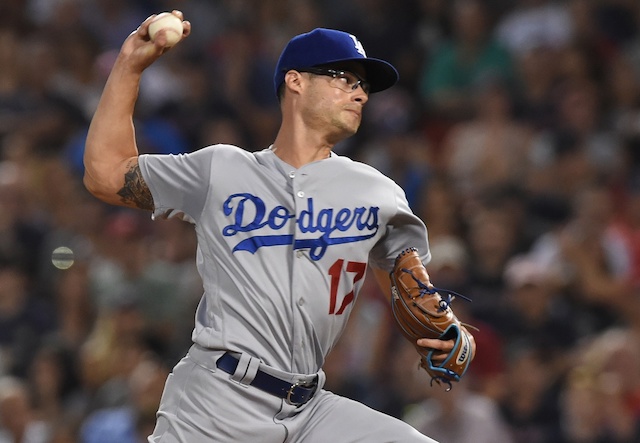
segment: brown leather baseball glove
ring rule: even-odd
[[[474,356],[473,338],[451,309],[450,304],[456,295],[470,302],[469,299],[455,292],[433,287],[426,269],[421,260],[416,248],[407,248],[396,258],[394,270],[390,274],[392,284],[391,301],[394,316],[403,334],[416,348],[421,357],[420,365],[437,383],[446,383],[451,389],[451,382],[457,382],[464,374]],[[433,357],[437,351],[417,345],[417,340],[423,338],[453,340],[455,345],[444,361],[434,362]]]

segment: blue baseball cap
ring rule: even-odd
[[[289,70],[315,67],[349,61],[355,61],[361,64],[365,69],[367,82],[371,85],[370,93],[379,92],[393,86],[398,80],[399,76],[397,70],[389,63],[380,59],[368,58],[362,45],[354,35],[341,31],[323,28],[317,28],[309,32],[298,35],[291,39],[281,53],[274,74],[274,87],[276,94],[280,86],[284,81],[284,76]]]

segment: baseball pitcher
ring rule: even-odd
[[[145,69],[173,45],[161,29],[151,38],[149,30],[150,17],[124,41],[90,126],[85,148],[85,186],[94,196],[108,203],[149,210],[154,218],[180,217],[193,224],[198,237],[197,265],[205,290],[196,312],[192,347],[168,377],[150,442],[370,442],[434,442],[405,423],[324,389],[323,362],[341,335],[368,271],[374,272],[386,292],[391,294],[391,276],[401,255],[409,246],[421,265],[430,259],[426,226],[409,208],[403,190],[375,169],[332,152],[333,145],[357,132],[369,95],[393,86],[399,77],[395,68],[385,61],[369,57],[356,37],[344,32],[320,28],[293,38],[282,51],[273,78],[282,113],[282,124],[272,145],[256,153],[231,145],[212,145],[184,155],[138,155],[132,117],[141,77]],[[474,356],[475,342],[462,325],[455,324],[436,333],[417,336],[414,343],[425,355],[423,364],[437,382],[456,380]],[[410,309],[417,297],[434,296],[427,274],[416,274],[414,266],[397,272],[394,294],[406,297]],[[444,296],[437,299],[436,317],[450,309]],[[183,21],[182,40],[190,35],[191,23]],[[181,11],[171,12],[182,21]],[[462,364],[451,366],[451,357]]]

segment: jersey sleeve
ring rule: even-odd
[[[396,184],[395,189],[396,212],[387,223],[385,235],[381,239],[374,247],[370,254],[370,264],[378,268],[389,271],[392,270],[397,256],[401,251],[409,247],[416,247],[424,264],[427,264],[431,260],[431,255],[429,245],[427,228],[424,223],[410,208],[403,190]]]
[[[139,157],[139,162],[142,175],[150,190],[154,201],[154,218],[165,218],[178,217],[196,224],[202,212],[210,188],[212,156],[210,148],[204,148],[192,153],[175,155],[171,154],[167,155],[146,154]]]

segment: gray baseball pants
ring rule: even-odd
[[[247,365],[239,365],[235,374],[231,375],[216,367],[216,362],[225,351],[208,350],[195,345],[176,366],[167,380],[158,413],[156,426],[152,436],[148,438],[149,443],[257,442],[262,443],[349,443],[354,442],[383,443],[437,443],[402,421],[374,410],[360,403],[322,389],[325,379],[323,371],[318,372],[318,390],[310,401],[300,406],[291,405],[282,399],[249,385],[252,379],[246,379]],[[260,364],[260,368],[271,374],[293,382],[300,377],[307,379],[316,375],[299,376],[278,371]],[[257,367],[258,360],[250,357],[242,360]]]

